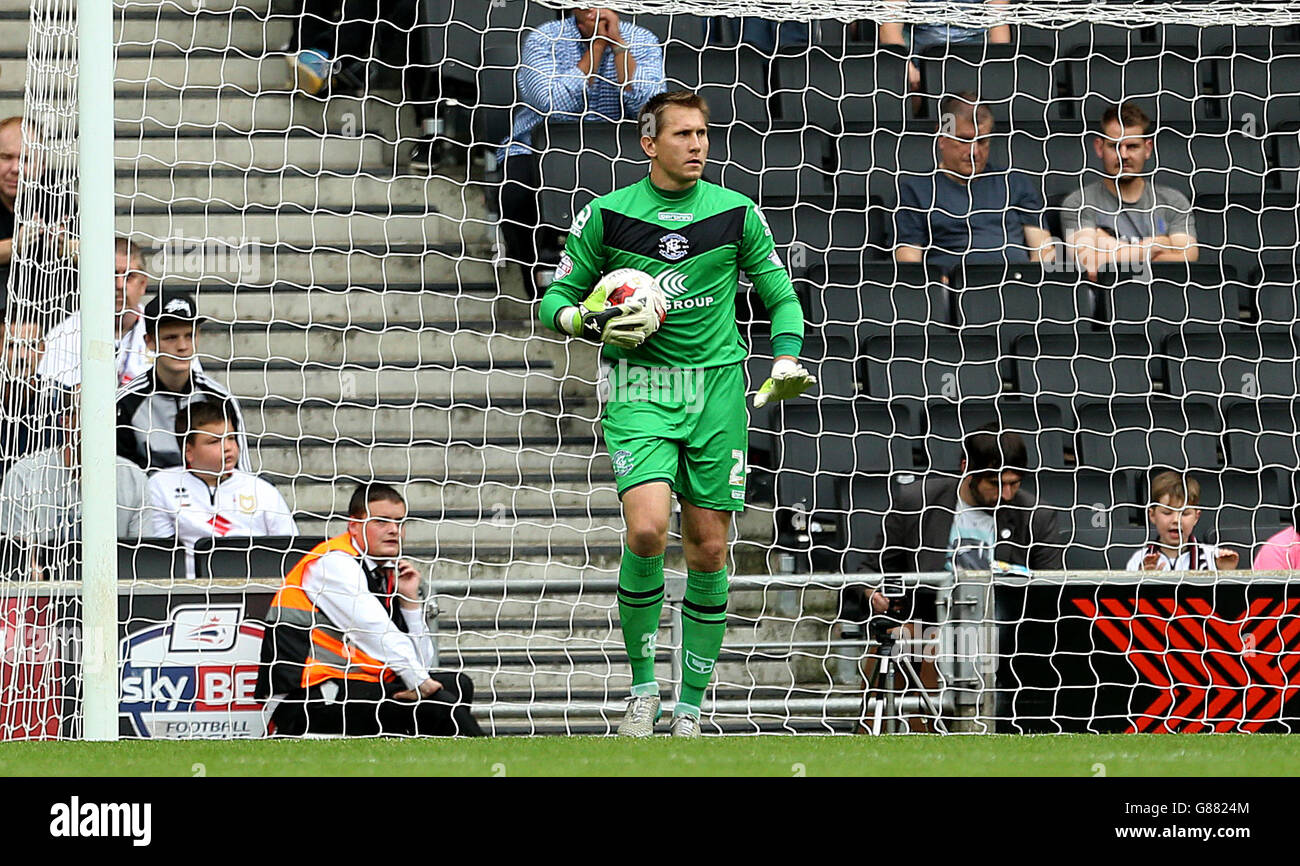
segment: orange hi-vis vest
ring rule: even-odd
[[[264,634],[256,695],[260,698],[310,687],[331,679],[349,679],[370,682],[386,682],[396,679],[397,673],[383,663],[345,641],[343,631],[312,603],[301,586],[307,568],[329,552],[342,551],[359,560],[361,555],[346,532],[319,544],[301,558],[285,578],[285,582],[272,599],[267,616],[268,626]]]

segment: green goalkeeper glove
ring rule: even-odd
[[[770,402],[790,399],[798,396],[816,383],[816,379],[797,361],[788,358],[779,358],[774,362],[770,376],[762,385],[754,397],[753,404],[754,408],[760,408]]]

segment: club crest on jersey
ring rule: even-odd
[[[561,254],[560,259],[555,274],[555,280],[561,280],[568,276],[573,271],[573,262],[567,252]]]
[[[255,494],[238,494],[238,505],[242,513],[251,515],[255,512],[257,503]]]
[[[615,476],[620,477],[625,476],[632,470],[634,463],[634,458],[630,451],[624,450],[617,450],[611,457]]]
[[[661,237],[659,241],[659,253],[662,258],[671,261],[676,261],[685,257],[689,251],[689,241],[683,236],[674,232]]]

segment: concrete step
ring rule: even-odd
[[[608,688],[611,695],[622,697],[630,691],[631,679],[625,652],[620,644],[609,651],[581,649],[559,650],[529,658],[521,656],[511,664],[501,664],[505,659],[500,653],[491,649],[459,652],[450,647],[439,647],[439,665],[445,668],[463,670],[475,681],[476,694],[490,695],[491,690],[554,689],[568,687],[576,689]],[[805,681],[798,678],[787,659],[755,659],[744,662],[717,662],[712,682],[721,687],[758,685],[788,689],[808,685],[824,684],[826,680],[815,677]],[[671,683],[671,670],[668,653],[663,652],[656,666],[656,679],[661,683]]]
[[[307,131],[349,137],[366,134],[390,141],[397,140],[399,104],[382,99],[345,96],[309,96],[300,92],[290,93],[281,92],[249,93],[235,86],[217,90],[200,90],[195,93],[165,91],[160,94],[126,89],[114,99],[115,133],[121,137],[164,131],[179,130],[183,132],[210,130],[217,134]]]
[[[262,210],[247,212],[213,206],[197,213],[184,212],[196,208],[192,206],[165,208],[139,203],[120,208],[116,225],[124,233],[161,237],[246,237],[260,243],[290,242],[340,244],[351,242],[366,244],[407,243],[486,245],[490,243],[489,227],[482,220],[466,220],[439,213],[327,212],[301,212],[301,208],[283,209],[279,213]],[[351,206],[339,202],[336,207],[343,209]]]
[[[406,545],[436,547],[445,544],[491,545],[515,545],[529,548],[533,555],[544,552],[548,545],[612,545],[620,543],[623,533],[622,518],[572,517],[564,519],[524,518],[516,519],[510,516],[485,520],[430,519],[414,516],[405,521]],[[330,537],[346,530],[346,519],[324,521],[310,517],[295,516],[300,532],[317,537]]]
[[[114,14],[114,34],[119,51],[127,52],[144,48],[183,52],[198,49],[232,49],[244,55],[253,56],[279,51],[292,37],[294,25],[286,15],[261,18],[245,14],[213,13],[206,0],[198,14],[175,11],[175,7],[160,14],[145,14],[133,2],[124,16],[120,10]]]
[[[590,436],[598,409],[593,401],[589,406],[562,405],[555,401],[530,400],[511,404],[506,400],[480,398],[479,405],[453,404],[424,401],[414,405],[398,405],[396,401],[381,403],[380,407],[331,404],[321,400],[296,405],[272,398],[262,405],[259,401],[241,401],[248,432],[256,437],[265,434],[294,438],[308,435],[363,440],[376,437],[390,438],[469,439],[516,437],[520,438],[575,434]]]
[[[550,365],[516,369],[473,369],[462,366],[440,369],[428,367],[402,368],[394,365],[338,368],[310,365],[297,369],[286,369],[276,366],[250,368],[208,369],[208,373],[237,395],[269,395],[286,400],[304,400],[310,398],[337,400],[381,395],[386,399],[415,398],[481,399],[484,395],[510,398],[529,397],[556,397],[560,383],[552,376],[545,375]]]
[[[202,0],[201,10],[208,15],[215,15],[235,11],[267,18],[275,8],[283,11],[283,5],[275,0]],[[127,8],[132,16],[145,17],[173,14],[180,10],[187,11],[196,7],[188,0],[131,0]],[[7,3],[31,2],[29,0],[0,0]],[[115,10],[115,15],[121,15],[121,8]]]
[[[403,442],[384,442],[363,446],[342,441],[325,445],[304,443],[276,445],[264,443],[252,447],[251,461],[256,471],[285,475],[304,475],[326,480],[342,475],[361,478],[376,475],[398,476],[413,480],[484,479],[490,477],[545,478],[558,474],[609,481],[613,479],[609,458],[598,450],[594,439],[588,445],[575,444],[539,446],[525,445],[446,445]]]
[[[281,284],[271,291],[243,288],[230,292],[198,292],[199,309],[216,323],[294,322],[316,325],[359,321],[405,323],[494,320],[524,323],[532,318],[532,305],[491,291],[469,290],[457,295],[431,291],[412,291],[392,286],[378,291],[361,287],[345,289],[318,287],[303,289]]]
[[[423,512],[477,512],[487,521],[511,519],[519,513],[549,511],[565,513],[617,511],[620,507],[614,486],[588,482],[577,484],[560,483],[554,487],[524,487],[496,482],[475,483],[418,481],[402,485],[402,489],[411,509]],[[276,477],[268,477],[277,487],[293,510],[321,517],[345,514],[352,489],[350,485],[322,483],[297,479],[282,483]]]
[[[320,245],[260,244],[241,237],[221,239],[186,239],[171,235],[153,241],[152,251],[146,251],[145,265],[152,278],[212,299],[232,292],[233,286],[240,286],[241,295],[252,295],[274,284],[287,291],[306,286],[335,286],[340,293],[345,286],[366,287],[356,294],[375,295],[385,287],[404,286],[455,288],[470,285],[490,285],[503,290],[487,249],[467,250],[460,244],[433,246],[409,243],[388,245]]]
[[[482,192],[453,178],[439,175],[422,179],[411,176],[383,177],[363,175],[346,176],[329,173],[315,175],[230,172],[203,170],[134,171],[118,175],[116,182],[117,207],[158,203],[172,206],[204,204],[221,207],[340,213],[374,211],[392,213],[422,212],[431,208],[447,215],[487,219]]]
[[[380,323],[325,324],[306,326],[281,322],[265,325],[212,326],[201,334],[201,357],[218,360],[309,360],[316,363],[335,364],[381,359],[386,362],[399,363],[424,361],[447,365],[459,362],[518,361],[537,356],[540,340],[558,344],[560,339],[526,333],[493,335],[494,322],[483,321],[470,330],[457,328],[454,322],[443,323],[444,327],[425,325],[406,326]]]
[[[203,135],[189,137],[146,137],[115,140],[116,171],[120,173],[137,169],[205,168],[272,171],[277,172],[291,169],[309,173],[325,170],[353,174],[363,170],[378,174],[385,173],[392,159],[392,148],[373,138],[324,137],[302,134],[294,135],[257,134],[249,136],[237,135],[222,137]]]
[[[288,93],[294,89],[295,78],[284,53],[258,53],[251,55],[243,54],[237,50],[220,52],[201,50],[182,56],[167,54],[148,56],[118,55],[115,68],[115,87],[130,87],[157,80],[177,90],[209,90],[222,87],[237,87],[251,94],[277,91]]]

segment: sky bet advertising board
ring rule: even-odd
[[[121,733],[128,736],[162,738],[241,738],[266,736],[266,726],[261,703],[253,699],[264,625],[246,615],[247,598],[232,596],[228,599],[189,603],[177,596],[161,621],[135,617],[120,644],[121,680]]]

